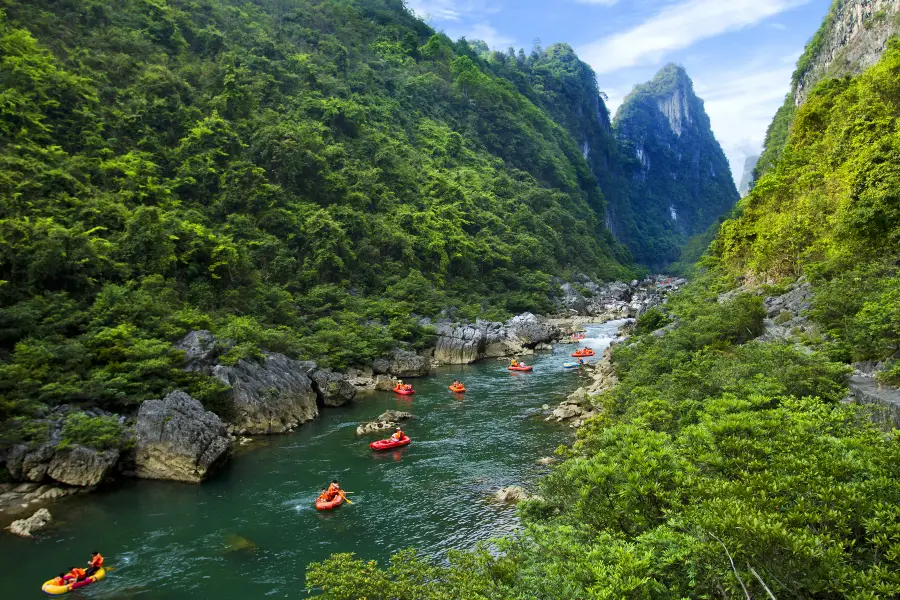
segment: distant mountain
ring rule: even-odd
[[[757,154],[753,156],[748,156],[745,160],[742,178],[738,189],[741,197],[747,196],[753,184],[753,173],[760,158]]]
[[[613,124],[620,145],[623,185],[607,191],[609,207],[609,225],[616,236],[628,246],[637,261],[655,268],[661,268],[677,260],[683,247],[691,236],[703,232],[734,205],[739,198],[726,157],[713,133],[702,100],[695,94],[692,81],[682,67],[670,64],[662,69],[650,82],[637,86],[620,107]]]

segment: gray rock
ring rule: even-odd
[[[375,421],[382,422],[395,422],[413,419],[414,417],[411,413],[399,411],[392,410],[388,410],[380,415]]]
[[[120,456],[119,450],[109,450],[101,452],[82,446],[76,446],[68,450],[57,451],[49,465],[47,473],[50,477],[59,482],[74,486],[85,487],[95,486],[105,479],[115,466]]]
[[[232,440],[228,435],[224,424],[217,415],[204,409],[199,401],[182,392],[177,391],[171,393],[162,400],[152,400],[142,403],[136,423],[135,476],[148,479],[162,479],[191,482],[200,482],[229,458],[232,450]]]
[[[886,430],[900,428],[900,389],[886,385],[879,385],[876,379],[862,375],[853,375],[848,382],[851,400],[858,404],[867,406],[871,410],[870,415],[874,422],[883,425]]]
[[[388,410],[380,415],[375,421],[358,425],[356,432],[359,435],[365,435],[373,433],[380,433],[390,431],[399,426],[399,422],[413,418],[413,415],[407,412]]]
[[[175,344],[175,348],[179,350],[184,351],[187,362],[186,371],[207,371],[214,366],[220,353],[220,349],[217,343],[217,338],[211,332],[203,330],[189,332],[182,340]]]
[[[399,380],[390,376],[386,375],[378,375],[375,380],[374,387],[375,391],[392,391],[396,386],[399,382]]]
[[[430,372],[431,368],[431,362],[428,358],[406,350],[399,349],[395,349],[389,358],[376,359],[373,363],[373,371],[377,374],[386,374],[401,378],[411,378],[427,376]]]
[[[12,478],[16,480],[22,479],[22,467],[24,459],[29,450],[27,445],[22,444],[15,446],[9,450],[6,460],[6,467]]]
[[[337,407],[345,405],[353,401],[357,393],[357,389],[350,381],[346,375],[335,373],[328,370],[319,369],[314,371],[311,376],[317,392],[325,406]]]
[[[55,443],[48,442],[42,445],[35,450],[28,453],[24,456],[21,465],[21,476],[28,480],[36,483],[41,482],[45,478],[48,466],[53,457],[56,452]]]
[[[516,504],[529,498],[528,494],[524,488],[517,486],[510,486],[501,489],[494,494],[493,497],[497,502]]]
[[[482,328],[469,325],[463,325],[444,323],[437,326],[437,337],[435,349],[435,359],[443,364],[471,364],[483,357],[485,345],[485,333]]]
[[[540,344],[550,343],[558,335],[558,331],[553,327],[542,321],[534,315],[530,313],[524,313],[509,320],[506,325],[509,332],[508,337],[514,337],[524,346],[528,348],[533,348]]]
[[[284,433],[303,423],[318,417],[317,398],[305,365],[280,354],[266,354],[262,363],[244,359],[234,366],[217,365],[212,369],[213,375],[232,388],[231,395],[237,415],[234,425],[240,434],[269,434]]]
[[[43,529],[52,521],[52,517],[50,513],[47,509],[42,508],[37,511],[30,517],[26,519],[16,520],[9,526],[9,530],[14,534],[23,537],[33,537],[34,534]]]

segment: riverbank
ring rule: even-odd
[[[321,368],[315,362],[294,360],[282,354],[266,352],[261,356],[232,362],[226,359],[233,344],[204,330],[191,332],[174,345],[184,356],[186,372],[202,374],[226,386],[231,408],[228,420],[205,409],[200,401],[180,391],[160,399],[145,402],[129,415],[63,405],[35,422],[48,430],[44,443],[15,445],[0,452],[0,459],[10,480],[0,491],[0,515],[17,516],[72,494],[87,492],[132,477],[197,483],[206,480],[230,460],[236,446],[251,437],[291,433],[330,410],[350,404],[358,393],[392,389],[398,379],[422,378],[446,365],[466,365],[489,359],[532,355],[567,337],[584,324],[634,316],[664,301],[665,295],[683,282],[660,276],[630,283],[595,284],[589,281],[559,285],[555,315],[538,317],[527,312],[504,322],[455,323],[445,319],[434,322],[436,334],[433,346],[420,354],[401,347],[370,365],[351,368],[343,373]],[[80,430],[74,444],[69,429]]]
[[[518,485],[532,492],[550,469],[537,461],[572,440],[570,429],[543,422],[541,404],[560,401],[585,382],[581,375],[562,369],[572,346],[557,346],[551,351],[540,351],[527,361],[535,366],[534,374],[511,374],[500,360],[439,367],[430,376],[413,381],[418,393],[411,399],[380,392],[367,393],[351,404],[328,410],[287,436],[256,436],[247,451],[237,451],[227,466],[200,486],[136,479],[121,479],[117,485],[62,500],[46,533],[25,541],[7,534],[0,536],[0,554],[19,557],[24,568],[6,581],[10,596],[20,598],[36,597],[47,572],[96,545],[117,569],[97,590],[106,595],[144,594],[157,600],[194,596],[226,599],[293,596],[302,590],[306,566],[338,552],[353,552],[380,561],[412,544],[441,561],[449,549],[464,549],[479,541],[519,531],[517,512],[492,498],[499,489]],[[413,444],[398,451],[374,454],[367,445],[384,434],[357,435],[358,425],[373,421],[388,410],[408,412],[415,417],[402,423]],[[328,514],[318,513],[311,506],[322,485],[337,477],[355,503]],[[612,323],[600,327],[588,326],[589,343],[600,348],[612,337]],[[464,381],[469,391],[460,398],[446,388],[455,378]]]

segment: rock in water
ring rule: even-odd
[[[262,363],[251,360],[242,360],[235,366],[219,365],[213,368],[213,375],[232,388],[232,397],[237,415],[234,422],[236,430],[242,434],[274,434],[287,432],[299,425],[314,419],[318,416],[317,397],[308,373],[308,367],[281,354],[266,354]]]
[[[399,426],[399,422],[413,418],[413,415],[407,412],[388,410],[380,415],[375,421],[362,424],[357,427],[356,434],[361,435],[390,431]]]
[[[37,511],[29,518],[14,521],[9,527],[10,533],[24,537],[33,537],[33,534],[45,528],[52,520],[50,512],[46,509],[42,508]]]
[[[48,475],[55,480],[69,485],[85,487],[94,486],[100,483],[109,473],[117,463],[119,456],[119,450],[109,450],[101,452],[81,446],[77,446],[69,450],[63,450],[56,453],[49,465]]]
[[[322,398],[323,402],[326,406],[336,407],[345,405],[351,402],[355,397],[357,393],[356,387],[352,384],[347,376],[322,369],[312,371],[311,377],[316,386],[318,391]]]
[[[200,482],[229,458],[232,450],[232,441],[218,416],[204,409],[200,402],[180,391],[170,393],[164,400],[151,400],[143,403],[138,414],[136,425],[135,476],[149,479],[163,479],[190,482]]]
[[[518,486],[511,486],[503,488],[494,494],[493,498],[499,502],[515,504],[525,500],[529,497],[525,489]]]

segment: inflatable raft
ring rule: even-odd
[[[465,387],[461,385],[457,386],[456,385],[452,385],[448,387],[449,390],[455,393],[463,393],[467,392]]]
[[[379,451],[387,450],[408,445],[411,443],[411,439],[407,436],[406,436],[398,441],[391,441],[391,439],[375,441],[370,444],[371,449]]]
[[[568,362],[563,364],[563,368],[568,369],[573,369],[577,368],[581,366],[580,363],[574,363]]]
[[[333,510],[338,507],[344,502],[344,498],[340,495],[336,495],[332,501],[326,501],[318,499],[316,500],[315,505],[316,509],[320,511],[328,511]]]
[[[575,352],[570,355],[573,357],[580,358],[587,357],[591,357],[595,356],[595,352],[590,349],[580,350]]]
[[[105,578],[106,572],[105,568],[101,568],[93,575],[79,582],[73,582],[63,586],[53,584],[53,579],[46,581],[42,586],[42,591],[49,595],[62,595],[67,593],[87,586],[100,581]]]
[[[510,366],[507,370],[518,372],[529,372],[533,371],[533,367],[531,366],[527,366],[523,367],[515,366],[517,367]]]
[[[396,387],[392,390],[396,393],[402,395],[412,395],[416,393],[413,389],[409,389]]]

